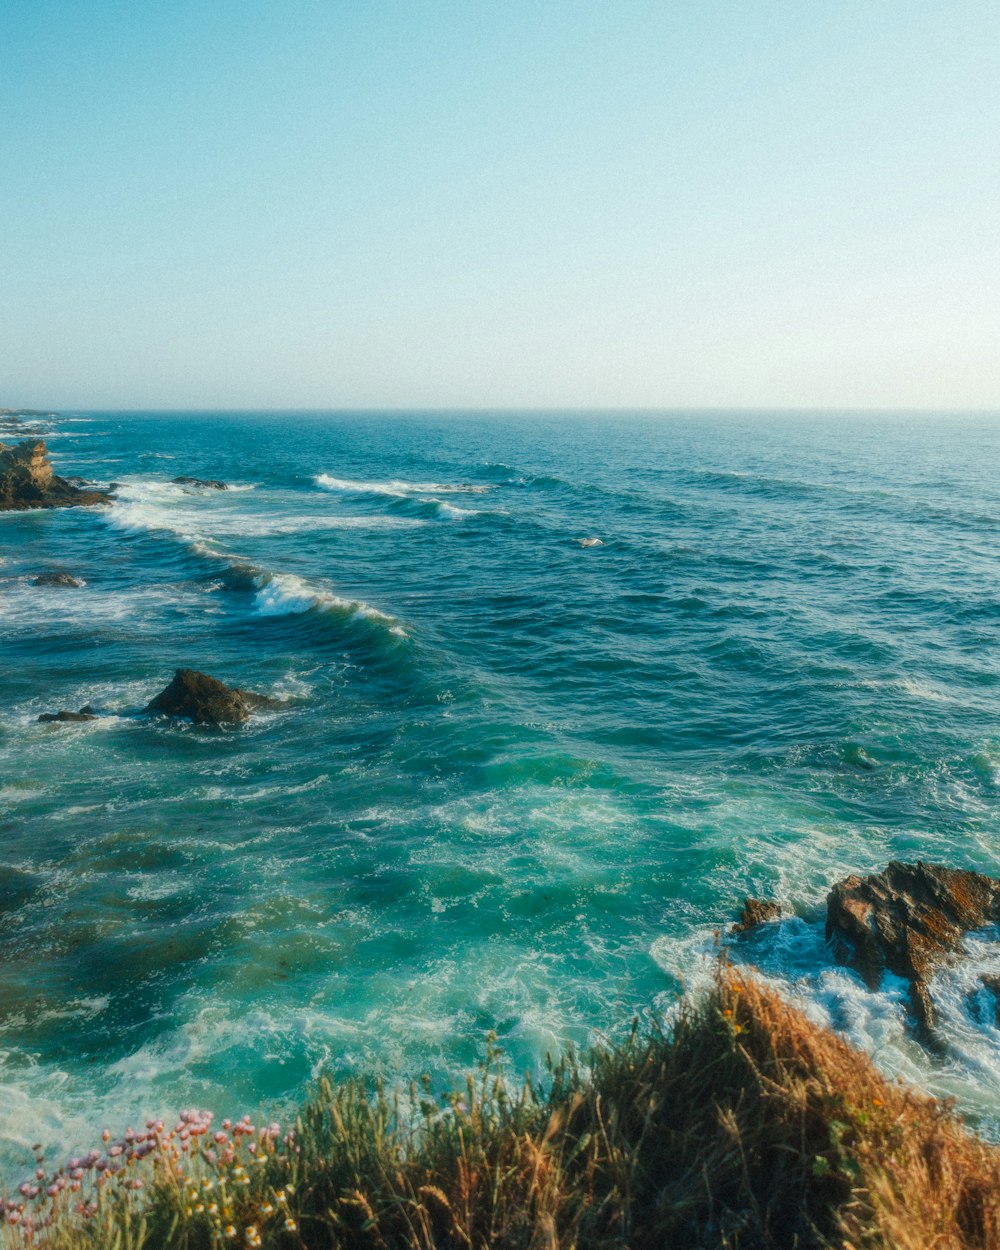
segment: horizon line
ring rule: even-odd
[[[473,414],[712,414],[729,413],[794,414],[861,414],[1000,415],[1000,406],[984,407],[808,405],[616,405],[520,405],[484,406],[462,405],[433,406],[381,405],[294,406],[152,406],[148,407],[102,406],[48,408],[25,405],[0,408],[0,413],[56,416],[74,412],[141,415],[169,413],[214,414],[371,414],[450,415]]]

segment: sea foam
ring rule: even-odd
[[[451,494],[458,493],[485,494],[494,488],[490,485],[472,484],[446,484],[434,482],[409,482],[396,479],[385,481],[370,481],[338,478],[324,473],[315,477],[316,484],[325,490],[338,492],[386,495],[401,498],[416,494]]]

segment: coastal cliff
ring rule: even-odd
[[[1000,1149],[970,1132],[950,1107],[880,1073],[870,1058],[829,1029],[819,1027],[749,970],[739,970],[721,958],[710,991],[682,1002],[670,1028],[637,1026],[620,1043],[550,1064],[547,1079],[511,1090],[500,1054],[491,1047],[482,1068],[458,1091],[435,1096],[429,1077],[391,1096],[379,1082],[321,1080],[311,1099],[285,1124],[255,1125],[248,1116],[216,1126],[209,1111],[184,1110],[173,1126],[155,1119],[96,1150],[50,1170],[40,1152],[34,1177],[0,1207],[0,1245],[15,1250],[204,1250],[221,1245],[285,1250],[672,1250],[1000,1250]],[[1000,881],[919,863],[890,865],[882,875],[847,878],[831,891],[827,913],[840,958],[886,964],[897,945],[923,949],[928,933],[951,929],[934,947],[933,962],[957,956],[962,930],[982,924]],[[778,920],[775,907],[758,902],[738,934]]]
[[[110,502],[110,496],[104,491],[78,488],[65,479],[54,474],[45,442],[41,439],[27,439],[15,445],[0,443],[0,511],[77,506],[87,506]]]

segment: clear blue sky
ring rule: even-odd
[[[1000,6],[992,0],[105,0],[0,0],[0,404],[85,407],[368,406],[888,406],[1000,408]]]

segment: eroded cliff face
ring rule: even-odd
[[[108,502],[110,497],[103,491],[77,488],[64,479],[54,474],[44,439],[24,440],[16,445],[0,444],[0,510],[18,510],[98,504]]]

